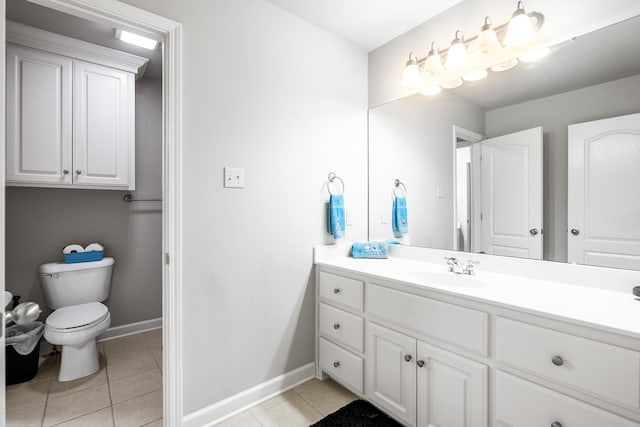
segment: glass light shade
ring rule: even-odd
[[[442,71],[443,67],[442,60],[439,53],[437,45],[436,46],[435,42],[431,44],[431,49],[428,54],[424,64],[424,72],[429,75],[434,75]]]
[[[482,27],[480,32],[477,38],[476,45],[476,50],[481,53],[489,53],[499,49],[501,45],[494,30],[493,30],[490,18],[486,16],[485,23]]]
[[[546,47],[540,49],[532,51],[520,56],[519,59],[524,62],[534,62],[539,60],[545,57],[550,53],[550,49]]]
[[[417,60],[414,53],[412,52],[409,57],[409,62],[408,60],[404,69],[403,78],[401,85],[410,87],[418,85],[422,83],[422,79],[419,67],[418,68]]]
[[[513,68],[514,67],[519,63],[518,59],[514,58],[491,66],[491,70],[495,72],[501,72],[506,71]]]
[[[420,93],[427,96],[432,96],[437,94],[441,92],[442,88],[438,85],[425,85],[420,89]]]
[[[447,69],[455,69],[464,67],[468,64],[469,60],[464,43],[462,36],[458,39],[457,35],[459,31],[461,35],[462,34],[459,30],[456,33],[456,38],[452,42],[450,47],[448,51],[445,67]]]
[[[441,87],[447,89],[453,89],[458,87],[462,85],[463,81],[462,78],[456,78],[443,83],[441,83]]]
[[[488,73],[486,69],[481,69],[470,72],[462,77],[466,81],[477,81],[483,79],[487,77]]]
[[[503,42],[505,46],[516,46],[527,42],[534,36],[535,32],[529,16],[525,12],[522,1],[519,1],[517,10],[514,13],[508,25],[506,34]]]

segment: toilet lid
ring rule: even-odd
[[[76,328],[100,321],[108,316],[108,310],[106,306],[97,302],[88,303],[60,308],[54,311],[46,320],[46,325],[58,329],[65,329]]]

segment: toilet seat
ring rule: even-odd
[[[75,332],[90,328],[101,322],[109,316],[109,312],[106,306],[97,302],[82,304],[59,308],[46,318],[46,327],[57,332]]]

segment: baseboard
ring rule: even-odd
[[[315,365],[313,362],[308,364],[267,381],[221,401],[192,413],[187,415],[183,419],[183,427],[203,427],[212,426],[279,394],[315,377]]]
[[[157,329],[162,327],[162,318],[153,319],[109,328],[102,334],[98,337],[97,342],[100,342],[134,334],[151,330]]]

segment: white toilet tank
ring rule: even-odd
[[[62,307],[93,302],[102,302],[108,298],[114,261],[114,258],[106,257],[99,261],[66,264],[58,262],[42,264],[39,268],[40,277],[48,307],[54,310]]]

